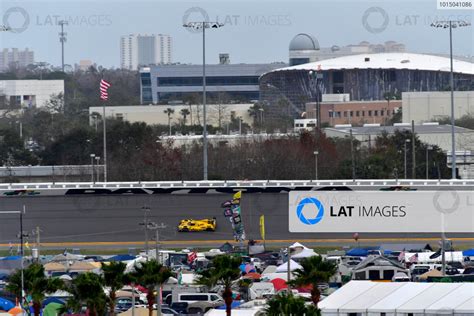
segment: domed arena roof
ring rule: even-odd
[[[313,36],[305,33],[300,33],[295,36],[291,41],[289,46],[289,50],[291,51],[306,50],[319,50],[320,48],[318,40]]]

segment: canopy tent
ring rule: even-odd
[[[292,259],[299,259],[306,258],[319,255],[312,249],[306,248],[305,247],[302,251],[296,254],[291,256]]]
[[[148,260],[144,257],[142,257],[140,256],[133,260],[128,262],[126,266],[125,272],[128,273],[135,271],[134,267],[139,264],[143,262],[145,262]]]
[[[454,315],[457,315],[474,314],[474,297],[472,297],[465,302],[456,307],[456,310],[454,311]]]
[[[289,248],[293,250],[294,249],[301,248],[303,249],[308,248],[302,244],[298,242],[295,242],[295,243],[289,246]]]
[[[383,312],[387,315],[391,314],[395,314],[397,308],[402,305],[428,288],[433,285],[431,283],[398,283],[403,285],[396,290],[377,302],[368,309],[368,316],[380,316]]]
[[[133,260],[137,257],[127,254],[120,254],[111,257],[106,260],[106,261],[110,262],[121,261],[128,261]]]
[[[87,271],[91,271],[98,268],[88,262],[81,261],[77,261],[73,263],[69,268],[70,271],[78,272]]]
[[[11,315],[22,315],[27,313],[19,306],[16,306],[14,307],[7,312]]]
[[[410,258],[412,258],[416,253],[418,257],[417,259],[417,263],[432,263],[441,262],[441,255],[435,258],[430,258],[431,255],[435,254],[435,252],[407,253],[409,252],[405,253],[405,262],[410,262]],[[452,262],[462,262],[464,261],[463,252],[459,251],[456,251],[452,252],[445,252],[445,256],[446,260],[447,263]]]
[[[472,249],[470,249],[463,251],[463,256],[468,257],[474,256],[474,248]]]
[[[234,309],[238,307],[242,304],[240,301],[233,301],[231,304],[231,309]],[[226,305],[223,305],[218,307],[215,309],[223,310],[221,309],[226,309]]]
[[[261,280],[264,281],[270,281],[279,278],[286,280],[288,279],[288,274],[286,273],[268,273],[266,274],[261,276]]]
[[[286,262],[281,265],[277,267],[276,271],[277,273],[286,272],[288,271],[288,262]],[[302,268],[301,265],[300,265],[294,261],[295,260],[290,259],[290,271],[293,271],[297,269],[301,269]]]
[[[42,302],[42,306],[44,307],[51,303],[55,303],[64,305],[65,303],[64,301],[58,298],[54,297],[49,297]]]
[[[457,307],[465,302],[470,299],[474,297],[474,283],[465,283],[463,284],[447,294],[425,309],[425,313],[435,314],[439,315],[443,314],[447,314],[452,315],[454,311]]]
[[[276,278],[271,281],[272,285],[273,284],[275,291],[278,291],[282,289],[288,288],[288,284],[287,286],[286,280],[280,278]]]
[[[400,306],[396,309],[396,314],[403,313],[424,313],[424,310],[460,286],[461,286],[461,283],[435,283],[435,284],[411,299],[404,304]],[[470,294],[474,296],[474,293]]]
[[[277,266],[273,265],[270,265],[266,267],[262,273],[262,275],[265,274],[272,273],[276,273]]]
[[[64,253],[66,254],[59,254],[53,257],[51,261],[59,262],[64,261],[73,261],[81,259],[79,258],[80,257],[69,253]]]
[[[13,260],[20,260],[21,258],[21,256],[6,256],[8,257],[4,257],[0,259],[1,260],[6,260],[4,261]]]
[[[60,263],[56,262],[49,262],[44,265],[44,270],[47,272],[63,272],[67,271],[67,267],[64,265]]]
[[[346,256],[362,257],[366,257],[367,256],[369,251],[372,250],[377,250],[380,248],[378,247],[368,247],[366,248],[353,248],[349,250],[346,254]]]
[[[43,310],[43,316],[56,316],[61,314],[60,312],[63,307],[63,304],[52,302],[53,303],[49,303]]]
[[[0,310],[7,311],[8,311],[15,307],[15,304],[9,300],[0,297]]]
[[[383,250],[384,254],[389,254],[393,252],[402,252],[400,251],[409,252],[416,252],[431,251],[433,250],[429,244],[421,243],[388,243],[384,244],[380,244],[380,249]]]
[[[429,276],[430,277],[438,277],[442,276],[442,272],[436,269],[433,269],[426,272],[419,276],[419,279],[422,280],[427,280]]]
[[[351,281],[343,286],[332,294],[320,302],[317,306],[320,308],[324,315],[338,315],[338,310],[343,306],[348,303],[355,298],[361,295],[377,284],[375,282],[367,281]]]
[[[379,301],[388,295],[392,293],[403,286],[404,286],[404,283],[376,283],[375,286],[367,290],[361,295],[358,296],[352,300],[345,304],[338,309],[339,313],[363,313],[367,311],[367,307],[371,306],[375,302]]]

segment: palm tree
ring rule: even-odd
[[[328,282],[331,276],[333,276],[337,271],[337,266],[319,256],[314,256],[305,258],[300,262],[301,268],[297,269],[293,271],[295,278],[288,283],[293,286],[305,286],[312,285],[311,298],[316,308],[320,299],[321,293],[318,287],[319,283]]]
[[[35,316],[39,316],[40,314],[42,303],[47,293],[53,293],[64,286],[63,281],[57,278],[46,278],[44,268],[41,264],[35,263],[24,270],[24,287],[25,295],[31,296],[32,299],[34,312]],[[6,289],[13,294],[19,299],[21,298],[21,271],[17,270],[10,278]]]
[[[86,306],[90,316],[104,315],[106,310],[106,301],[107,299],[103,289],[104,279],[100,276],[91,272],[80,274],[73,280],[71,285],[67,290],[72,296],[66,303],[63,312],[65,312],[70,309],[78,313],[82,313],[83,306]]]
[[[135,283],[139,284],[147,289],[147,298],[148,304],[149,316],[152,316],[153,312],[153,305],[155,302],[155,296],[154,292],[156,287],[160,287],[173,275],[171,271],[166,267],[161,264],[157,261],[153,259],[148,261],[136,264],[134,268],[134,271],[130,273],[130,277],[134,280]],[[159,308],[159,301],[157,305]]]
[[[112,262],[108,264],[102,264],[103,277],[104,281],[104,285],[110,288],[109,297],[108,295],[109,315],[111,316],[115,316],[115,310],[116,292],[122,288],[126,284],[128,280],[128,276],[125,272],[126,264],[122,262]]]
[[[171,137],[171,115],[175,112],[174,109],[170,108],[166,108],[168,109],[164,110],[164,113],[168,115],[168,120],[169,130],[169,134]]]
[[[183,125],[186,125],[186,120],[188,115],[190,115],[190,111],[188,109],[184,108],[180,111],[180,113],[183,117]]]
[[[290,293],[280,293],[267,302],[267,307],[265,310],[266,316],[292,316],[296,315],[315,316],[320,316],[321,314],[319,310],[314,306],[310,306],[306,305],[305,300],[301,297],[297,297]]]
[[[241,273],[239,267],[242,261],[241,258],[225,255],[215,256],[212,262],[212,267],[206,270],[204,270],[198,273],[197,283],[211,287],[220,284],[224,286],[223,296],[226,306],[226,315],[231,316],[232,292],[231,287],[234,280],[238,279]]]

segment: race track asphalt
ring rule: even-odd
[[[108,242],[123,243],[144,241],[144,228],[138,224],[144,220],[143,206],[150,207],[149,220],[158,224],[162,223],[166,225],[165,229],[160,230],[160,241],[181,241],[185,245],[187,241],[194,241],[196,245],[208,243],[213,240],[232,240],[231,224],[224,216],[219,204],[231,198],[230,194],[215,193],[217,194],[166,194],[144,195],[97,195],[8,197],[0,198],[0,212],[20,210],[25,204],[26,210],[24,217],[24,231],[32,235],[32,231],[39,225],[41,232],[41,243]],[[259,218],[264,213],[267,240],[335,239],[352,239],[352,233],[290,233],[288,229],[288,193],[255,193],[245,194],[242,200],[242,215],[248,239],[260,239]],[[216,232],[188,233],[178,233],[176,228],[179,220],[187,218],[212,218],[217,217],[218,225]],[[19,214],[0,214],[0,244],[18,243]],[[362,234],[360,238],[386,238],[393,237],[407,239],[418,237],[426,237],[439,238],[434,234],[378,234]],[[451,237],[473,237],[472,234],[459,234]],[[30,236],[30,243],[35,239]]]

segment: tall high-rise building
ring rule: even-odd
[[[26,48],[22,51],[17,48],[10,49],[6,48],[0,51],[0,71],[4,71],[8,69],[9,66],[13,65],[17,67],[25,67],[30,64],[34,64],[34,52]]]
[[[155,35],[148,35],[133,34],[121,37],[120,48],[121,67],[125,69],[137,70],[140,66],[144,66],[160,64],[170,64],[172,61],[172,38],[168,35],[159,34]]]

